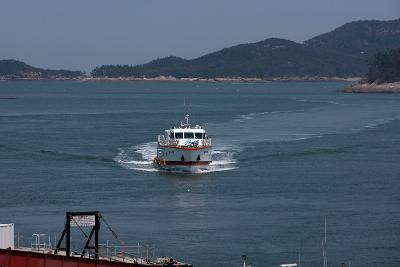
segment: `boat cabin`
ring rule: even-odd
[[[196,139],[194,140],[208,139],[207,132],[206,134],[205,130],[199,127],[200,128],[184,128],[186,129],[179,128],[175,128],[168,130],[166,130],[166,135],[171,139]]]
[[[211,140],[208,136],[203,126],[197,125],[193,127],[189,124],[189,115],[186,115],[185,118],[186,121],[181,123],[180,127],[174,127],[170,129],[166,130],[164,135],[158,135],[158,144],[161,146],[170,146],[193,147],[198,147],[211,146]]]

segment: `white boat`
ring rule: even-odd
[[[191,126],[189,122],[189,115],[185,115],[185,122],[182,122],[180,126],[165,130],[165,135],[158,135],[157,154],[153,162],[162,168],[169,169],[176,167],[192,170],[202,166],[209,165],[212,161],[211,155],[212,151],[212,145],[211,140],[208,136],[204,127],[199,125]]]

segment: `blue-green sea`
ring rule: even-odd
[[[322,241],[324,237],[324,217],[327,222],[327,248],[328,266],[338,266],[342,263],[353,266],[400,266],[400,94],[337,94],[336,89],[348,86],[346,82],[267,82],[263,83],[171,82],[86,82],[36,81],[32,82],[0,82],[0,223],[14,223],[22,242],[29,247],[32,233],[48,233],[59,238],[62,231],[66,211],[100,211],[125,244],[155,244],[155,254],[172,256],[200,267],[226,266],[235,267],[241,265],[241,255],[246,254],[252,267],[270,266],[296,262],[300,254],[302,266],[322,266]],[[190,112],[192,124],[205,124],[214,144],[213,165],[197,174],[161,172],[150,163],[155,154],[157,135],[182,121],[185,112]],[[101,242],[113,239],[103,223]]]

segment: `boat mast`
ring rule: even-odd
[[[252,267],[250,266],[246,265],[247,256],[246,255],[242,255],[243,265],[243,267]]]
[[[324,226],[324,233],[325,245],[327,241],[327,234],[326,233],[327,229],[326,225],[327,227],[326,215],[325,217],[324,220],[325,218],[324,223],[325,223]]]
[[[187,127],[189,124],[189,114],[186,114],[185,117]]]
[[[300,254],[299,252],[298,259],[298,267],[301,267],[301,261]]]
[[[190,109],[190,105],[186,105],[186,98],[184,95],[184,103],[183,103],[185,111],[185,123],[182,123],[183,128],[184,127],[188,127],[188,128],[190,127],[189,120]]]
[[[326,263],[328,262],[327,259],[327,226],[326,215],[324,218],[324,238],[322,242],[323,256],[323,267],[327,267],[328,264]]]

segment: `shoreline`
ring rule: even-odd
[[[347,88],[339,89],[338,88],[337,92],[346,93],[400,93],[400,82],[395,82],[391,83],[384,83],[380,84],[374,83],[368,84],[370,83],[356,83]]]
[[[282,81],[291,82],[303,82],[301,81],[310,82],[317,82],[321,81],[332,82],[340,81],[347,82],[356,82],[362,79],[359,77],[349,77],[345,78],[341,77],[314,76],[294,77],[285,77],[257,78],[231,77],[202,78],[194,77],[181,78],[177,78],[170,76],[163,76],[147,78],[148,77],[117,77],[113,78],[107,77],[91,77],[87,76],[73,77],[65,77],[45,78],[31,77],[33,78],[25,77],[17,78],[1,77],[0,75],[0,82],[5,81],[70,81],[87,82],[118,81],[148,81],[171,82],[244,82],[249,83]]]

